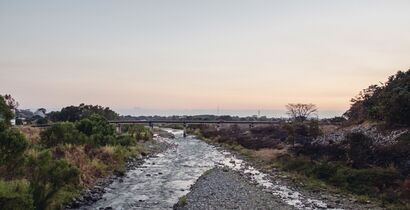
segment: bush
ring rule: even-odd
[[[60,144],[82,144],[86,142],[87,140],[86,136],[78,131],[76,127],[75,127],[73,123],[57,123],[52,125],[52,126],[48,128],[40,134],[41,138],[41,144],[47,147],[51,147],[56,146]]]
[[[23,180],[5,181],[0,180],[0,209],[9,210],[30,210],[34,209],[33,200],[31,192],[30,193],[29,183],[27,180]]]
[[[14,116],[12,112],[6,102],[6,101],[3,96],[0,95],[0,131],[5,129],[5,127],[9,127],[11,125],[10,122],[10,121]]]
[[[94,114],[86,118],[81,120],[76,123],[76,128],[81,132],[89,136],[93,135],[94,134],[100,134],[104,136],[113,136],[115,133],[115,129],[106,119],[99,115],[95,114]]]
[[[79,170],[76,168],[70,165],[64,160],[53,160],[51,154],[48,150],[40,151],[36,156],[29,156],[28,159],[30,186],[30,188],[33,193],[34,204],[37,209],[48,209],[51,203],[58,206],[58,202],[56,202],[55,196],[60,192],[66,187],[73,186],[77,186],[79,179]]]
[[[132,146],[136,145],[136,139],[131,136],[120,136],[118,137],[117,137],[114,144],[117,144],[123,146]]]
[[[347,152],[349,158],[352,163],[353,168],[360,168],[367,167],[370,159],[372,158],[373,152],[372,144],[373,140],[370,138],[361,133],[351,133],[347,135],[346,140],[349,145],[349,148]]]
[[[386,146],[380,146],[375,149],[374,162],[376,164],[383,167],[387,167],[393,165],[399,169],[404,175],[408,175],[410,172],[410,132],[406,132],[397,139],[398,143],[392,145]]]
[[[114,145],[116,141],[115,136],[99,134],[94,134],[90,136],[90,140],[89,143],[94,145],[97,146]]]
[[[18,130],[10,128],[0,132],[0,166],[3,165],[16,163],[16,161],[20,160],[21,156],[28,146],[28,144],[24,136]]]
[[[282,159],[281,165],[284,170],[296,172],[305,176],[321,180],[332,185],[359,195],[364,195],[377,196],[380,192],[384,192],[398,187],[396,186],[403,178],[395,169],[389,168],[380,168],[354,169],[347,166],[340,162],[334,162],[320,161],[314,162],[305,157],[298,157],[296,158],[290,158]],[[394,196],[397,198],[401,195],[397,192]]]

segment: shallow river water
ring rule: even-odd
[[[90,209],[98,209],[108,207],[115,209],[172,209],[173,205],[178,201],[178,198],[188,193],[191,185],[206,171],[217,165],[224,165],[236,170],[251,174],[251,181],[256,182],[266,188],[285,202],[300,209],[309,209],[322,208],[326,205],[321,201],[306,198],[299,193],[277,183],[273,183],[266,179],[266,175],[247,165],[241,160],[236,158],[228,152],[221,152],[215,147],[195,138],[194,136],[190,136],[183,138],[182,131],[178,130],[165,129],[175,135],[175,139],[170,139],[157,137],[157,141],[165,141],[173,145],[170,149],[154,157],[147,159],[143,165],[138,168],[128,171],[124,177],[115,181],[107,188],[103,198],[94,204]]]

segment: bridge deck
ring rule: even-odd
[[[266,124],[264,125],[278,124],[281,122],[279,121],[229,121],[209,120],[112,120],[114,121],[109,121],[109,123],[116,124],[256,124]]]
[[[113,121],[108,121],[109,123],[114,124],[145,124],[149,125],[156,124],[239,124],[260,125],[271,125],[280,124],[281,121],[228,121],[208,120],[111,120]],[[38,125],[32,125],[32,127],[46,128],[50,126],[52,124],[42,124]]]

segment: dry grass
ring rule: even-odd
[[[319,127],[321,131],[323,134],[327,134],[335,132],[340,126],[332,125],[322,125]]]
[[[286,147],[281,147],[283,148],[275,149],[262,149],[255,151],[254,150],[253,156],[257,159],[262,160],[268,162],[273,161],[279,158],[288,154],[288,148]]]
[[[94,148],[95,151],[89,152],[91,151],[86,152],[85,146],[81,145],[65,145],[55,149],[54,154],[58,156],[62,156],[71,164],[75,166],[80,169],[81,173],[80,178],[80,183],[84,186],[91,186],[100,178],[112,172],[113,168],[117,162],[113,156],[113,152],[114,148],[107,147],[99,148]]]
[[[101,147],[101,151],[108,154],[113,155],[115,152],[115,147],[110,145],[106,145],[106,146]]]
[[[29,126],[19,126],[18,128],[25,136],[30,144],[37,144],[40,140],[40,136],[41,130],[40,128],[36,128]]]

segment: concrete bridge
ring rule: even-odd
[[[117,131],[117,132],[121,132],[121,129],[122,125],[139,124],[147,125],[151,127],[152,130],[154,126],[154,124],[182,124],[184,128],[184,138],[186,135],[186,129],[189,124],[216,124],[218,129],[219,129],[222,124],[245,124],[249,125],[250,129],[256,125],[275,125],[280,123],[280,121],[243,121],[245,120],[237,121],[233,121],[213,120],[113,120],[108,122],[116,125]]]
[[[152,129],[153,129],[154,125],[157,124],[182,124],[184,128],[184,138],[186,135],[186,129],[189,124],[215,124],[218,130],[223,124],[234,124],[249,125],[250,128],[252,128],[256,125],[276,125],[281,123],[281,121],[257,121],[241,120],[235,121],[213,120],[185,120],[181,119],[183,120],[117,120],[107,121],[111,124],[112,124],[116,125],[116,129],[117,133],[121,133],[122,129],[122,125],[138,124],[147,125]],[[46,128],[50,126],[50,124],[45,124],[41,125],[33,125],[32,127]]]

